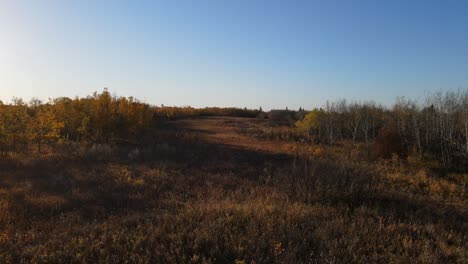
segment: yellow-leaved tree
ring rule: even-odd
[[[314,109],[306,114],[304,118],[304,119],[297,121],[295,124],[298,130],[306,134],[307,134],[309,141],[311,134],[315,131],[317,131],[320,139],[320,131],[321,133],[320,124],[320,120],[323,115],[323,110],[319,109]]]
[[[48,106],[43,106],[35,113],[35,117],[30,124],[29,129],[29,133],[30,139],[37,143],[38,149],[41,153],[41,145],[45,142],[49,143],[58,141],[60,138],[61,132],[64,127],[64,123],[57,119],[52,107]]]

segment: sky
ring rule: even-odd
[[[237,0],[233,1],[205,0],[137,1],[75,0],[0,0],[0,100],[7,102],[13,97],[46,99],[63,96],[86,96],[107,87],[111,93],[121,96],[133,96],[153,105],[229,106],[270,109],[275,108],[310,108],[323,105],[326,100],[346,99],[391,104],[398,95],[420,100],[429,92],[468,87],[468,1],[460,0],[421,1],[325,0],[264,0]]]

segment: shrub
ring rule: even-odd
[[[100,144],[95,143],[91,147],[83,146],[79,149],[78,154],[82,159],[89,160],[105,161],[110,160],[114,157],[116,156],[116,148],[117,147],[106,144]]]
[[[384,127],[380,129],[376,138],[374,142],[373,151],[374,156],[377,158],[391,159],[392,154],[396,154],[401,157],[404,156],[403,148],[401,143],[402,141],[401,135],[399,134],[397,126],[394,122],[388,124]]]

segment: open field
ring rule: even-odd
[[[395,159],[367,161],[344,143],[333,147],[263,139],[258,135],[269,129],[267,121],[250,118],[211,117],[168,121],[154,135],[153,142],[137,150],[100,146],[84,153],[75,150],[78,146],[65,146],[37,157],[11,157],[0,161],[0,263],[54,262],[83,263],[107,262],[150,263],[437,263],[465,263],[468,258],[468,208],[466,186],[468,174],[438,171],[423,163]]]
[[[321,0],[273,1],[258,0],[240,1],[166,1],[0,0],[0,264],[58,263],[255,264],[414,264],[468,264],[468,1],[333,1]]]

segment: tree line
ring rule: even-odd
[[[394,154],[405,156],[412,154],[420,158],[437,159],[449,166],[467,165],[468,161],[468,90],[457,90],[459,91],[437,92],[429,95],[421,102],[400,97],[391,108],[384,107],[371,102],[349,102],[342,100],[335,102],[327,102],[324,107],[314,109],[306,114],[304,118],[296,122],[297,129],[303,131],[308,140],[330,145],[334,145],[337,141],[348,140],[365,143],[370,156],[371,151],[381,157],[388,157]]]
[[[51,146],[65,141],[103,143],[138,140],[145,133],[164,125],[164,121],[182,118],[205,116],[227,116],[268,118],[272,120],[280,120],[284,116],[288,122],[296,120],[296,130],[303,134],[305,141],[331,145],[344,141],[364,143],[369,156],[373,154],[379,157],[387,158],[394,154],[404,157],[411,154],[423,159],[436,159],[449,166],[465,166],[468,162],[468,90],[437,92],[429,95],[421,102],[399,97],[392,107],[385,107],[372,102],[350,102],[343,100],[327,103],[322,107],[307,111],[275,110],[265,114],[262,109],[230,108],[209,107],[205,108],[154,106],[142,102],[132,97],[122,97],[112,96],[106,89],[100,93],[95,92],[90,96],[74,99],[63,97],[52,99],[45,103],[33,98],[28,104],[21,99],[15,98],[8,104],[0,103],[0,155],[5,157],[9,154],[28,153],[33,147],[40,152],[44,145]]]
[[[6,156],[10,154],[26,154],[34,148],[40,152],[44,145],[53,146],[58,143],[67,141],[78,142],[112,143],[140,139],[143,134],[150,131],[166,120],[202,116],[232,116],[255,117],[262,110],[255,110],[236,108],[219,108],[215,107],[205,108],[153,106],[142,102],[132,97],[120,97],[114,96],[105,88],[101,93],[94,92],[91,96],[73,99],[66,97],[51,99],[45,103],[37,99],[33,99],[27,103],[18,98],[13,98],[11,103],[5,104],[0,101],[0,156]]]

